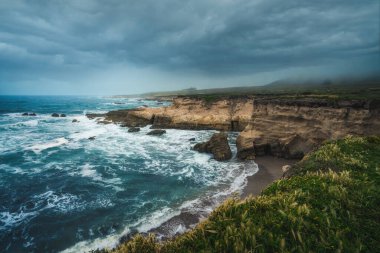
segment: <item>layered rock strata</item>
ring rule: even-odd
[[[238,158],[245,159],[253,159],[255,155],[271,155],[288,158],[302,158],[304,155],[320,145],[323,141],[333,139],[341,138],[349,134],[362,136],[380,134],[380,105],[379,101],[361,101],[357,100],[337,101],[318,99],[309,99],[305,98],[299,99],[294,98],[290,99],[283,99],[255,98],[253,106],[252,120],[237,138]]]
[[[250,97],[231,97],[219,98],[213,101],[197,98],[181,97],[173,100],[173,104],[167,107],[151,108],[142,107],[135,109],[112,111],[105,114],[87,114],[89,118],[104,117],[103,123],[115,122],[127,127],[142,127],[152,124],[151,128],[158,129],[172,128],[179,129],[205,130],[210,129],[224,131],[241,131],[237,139],[238,159],[254,159],[255,156],[270,155],[287,158],[300,158],[321,144],[325,140],[341,138],[349,134],[363,136],[380,134],[380,100],[342,100],[338,101],[325,99],[308,98]]]
[[[206,101],[205,99],[191,98],[175,98],[172,105],[167,107],[151,108],[140,108],[136,109],[112,111],[105,114],[88,114],[88,118],[105,117],[105,121],[111,121],[127,127],[142,127],[151,124],[153,128],[169,128],[182,129],[205,130],[215,129],[225,131],[242,131],[248,124],[251,118],[253,109],[253,102],[252,98],[247,97],[245,98],[223,98],[212,101]]]

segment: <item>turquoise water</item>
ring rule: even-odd
[[[146,232],[184,211],[203,214],[208,212],[227,195],[242,188],[248,175],[255,173],[257,169],[254,165],[244,166],[233,159],[229,162],[217,162],[206,154],[201,154],[191,150],[191,146],[210,137],[214,131],[167,130],[167,134],[160,137],[146,135],[150,126],[144,128],[138,133],[128,133],[126,129],[114,124],[102,125],[86,118],[84,113],[93,112],[102,112],[124,108],[133,108],[144,105],[153,106],[163,106],[154,101],[141,101],[134,99],[121,99],[90,97],[25,97],[0,96],[0,252],[83,252],[101,247],[113,247],[122,236],[132,231]],[[169,233],[173,234],[183,231],[183,224],[176,224]],[[54,118],[50,116],[54,112],[67,114],[66,118]],[[237,134],[231,133],[230,140],[233,151],[235,152],[234,140]],[[37,116],[22,116],[22,112],[35,112]],[[72,123],[72,119],[78,119],[79,123]],[[196,142],[190,142],[189,138],[195,138]],[[93,135],[96,140],[89,140]]]

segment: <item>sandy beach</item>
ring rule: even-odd
[[[276,180],[280,179],[283,175],[282,168],[285,165],[291,165],[299,161],[294,159],[289,159],[279,158],[271,156],[264,156],[258,157],[254,161],[258,164],[259,170],[257,173],[252,176],[248,177],[248,184],[244,189],[241,198],[245,198],[251,195],[257,196],[269,185]]]

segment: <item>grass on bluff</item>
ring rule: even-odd
[[[290,178],[279,180],[271,184],[259,197],[250,197],[244,200],[230,199],[225,202],[211,214],[209,218],[190,231],[171,240],[163,242],[157,242],[152,234],[146,237],[138,235],[128,242],[111,251],[116,253],[129,252],[139,253],[150,252],[170,253],[189,252],[368,252],[380,252],[380,137],[348,137],[341,140],[327,143],[315,152],[308,155],[289,172]]]

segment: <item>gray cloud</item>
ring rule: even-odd
[[[130,67],[142,69],[142,77],[146,68],[155,70],[146,73],[170,73],[174,76],[184,74],[195,83],[216,78],[215,84],[219,80],[218,76],[226,76],[232,83],[241,84],[240,76],[252,75],[252,84],[264,74],[273,73],[273,79],[283,77],[275,75],[281,72],[284,76],[294,74],[291,69],[297,69],[300,74],[303,68],[308,71],[314,67],[320,70],[324,67],[331,72],[331,68],[350,73],[354,70],[359,72],[374,71],[379,65],[379,2],[371,0],[327,0],[313,1],[291,0],[211,0],[179,1],[170,0],[122,1],[81,0],[21,1],[14,0],[0,2],[0,90],[12,90],[9,86],[27,82],[32,83],[42,79],[59,82],[85,82],[83,76],[89,76],[114,66],[122,72],[120,66],[126,65],[126,73]],[[165,78],[161,78],[161,85],[164,89]],[[122,90],[122,84],[118,84],[117,90]],[[176,83],[177,78],[167,78]],[[144,82],[150,81],[144,76]],[[153,75],[150,83],[155,81]],[[121,74],[120,78],[127,78]]]

